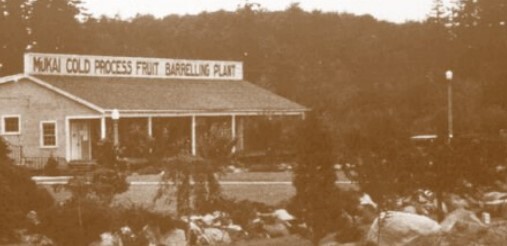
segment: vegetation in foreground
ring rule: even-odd
[[[37,211],[49,208],[53,202],[51,197],[45,190],[38,187],[31,179],[28,171],[15,166],[13,162],[8,156],[9,150],[7,144],[0,137],[0,227],[0,244],[7,243],[17,238],[18,234],[17,229],[29,227],[30,223],[25,217],[30,211],[35,210]]]

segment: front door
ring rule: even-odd
[[[71,133],[71,160],[91,160],[91,142],[90,125],[88,121],[71,121],[70,127]]]

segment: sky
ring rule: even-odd
[[[83,0],[83,7],[87,8],[89,13],[96,17],[103,15],[111,17],[118,15],[123,19],[131,18],[138,14],[150,14],[156,17],[163,17],[170,14],[177,14],[181,15],[190,14],[198,14],[204,11],[211,12],[220,10],[233,11],[247,3],[258,3],[263,8],[269,11],[273,11],[284,10],[292,3],[298,2],[300,7],[307,11],[318,10],[325,12],[345,12],[360,15],[369,14],[378,19],[398,23],[402,23],[406,21],[420,21],[425,19],[430,12],[433,0]]]

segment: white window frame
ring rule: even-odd
[[[40,121],[40,148],[58,148],[58,130],[57,121],[53,120],[54,121]],[[43,125],[49,123],[54,124],[55,132],[55,145],[44,145],[44,131]]]
[[[1,135],[20,135],[21,133],[21,115],[15,114],[11,114],[13,115],[2,115],[1,118],[0,127],[1,125]],[[5,119],[8,118],[18,118],[18,131],[16,132],[6,132],[5,129]]]

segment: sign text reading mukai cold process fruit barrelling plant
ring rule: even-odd
[[[25,74],[36,75],[55,75],[88,76],[127,77],[191,79],[243,80],[243,68],[241,62],[229,61],[193,60],[151,58],[98,56],[76,55],[26,53],[24,59],[24,65]]]

